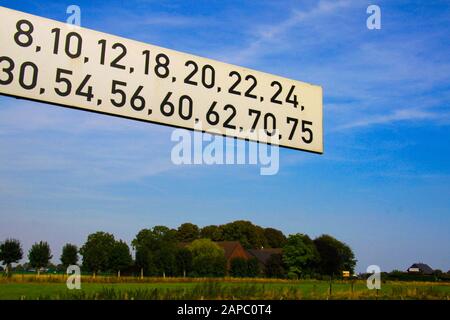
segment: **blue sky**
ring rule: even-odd
[[[300,232],[314,237],[327,232],[346,242],[353,248],[358,259],[357,271],[364,271],[368,265],[377,264],[384,270],[405,269],[412,263],[421,261],[446,271],[450,269],[450,68],[450,3],[446,1],[202,1],[24,1],[1,1],[3,6],[62,21],[66,20],[66,7],[72,4],[80,5],[82,14],[82,26],[299,80],[321,85],[324,91],[324,132],[325,152],[323,156],[280,148],[280,172],[274,176],[260,176],[257,166],[174,166],[170,159],[172,129],[164,127],[8,98],[0,96],[0,238],[13,237],[22,239],[26,252],[34,241],[49,240],[57,262],[62,244],[68,242],[82,244],[89,233],[99,230],[108,231],[129,242],[140,229],[160,224],[175,227],[188,220],[199,225],[218,224],[244,218],[260,225],[279,228],[287,234]],[[368,30],[366,8],[371,4],[380,5],[382,15],[382,30]]]

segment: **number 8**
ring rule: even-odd
[[[33,43],[33,39],[31,35],[32,34],[34,30],[34,26],[33,25],[30,21],[26,20],[19,20],[16,25],[17,32],[15,33],[14,38],[15,41],[19,46],[24,47],[28,47]],[[20,38],[22,35],[27,37],[27,38],[26,42],[21,42]],[[29,28],[26,30],[22,29],[24,24],[25,25]]]

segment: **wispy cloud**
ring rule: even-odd
[[[401,109],[395,110],[390,114],[376,115],[370,117],[359,119],[355,121],[339,126],[333,130],[336,131],[361,127],[366,127],[374,125],[378,125],[387,124],[395,122],[406,121],[433,120],[437,120],[442,121],[450,118],[450,113],[445,113],[433,112],[428,110],[412,109]]]
[[[143,17],[145,18],[140,17],[134,22],[141,25],[150,26],[175,27],[173,28],[184,27],[191,27],[201,26],[205,27],[212,24],[214,20],[210,18],[201,16],[188,16],[176,15],[164,13],[154,14]]]
[[[307,11],[303,11],[295,9],[287,19],[277,24],[263,24],[256,27],[257,31],[252,40],[242,49],[240,49],[232,55],[230,55],[232,62],[238,64],[245,63],[257,56],[261,55],[269,49],[273,41],[282,36],[292,28],[307,20],[314,19],[331,13],[341,8],[349,6],[351,2],[347,0],[333,1],[324,1],[322,0],[313,8]]]

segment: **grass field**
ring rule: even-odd
[[[133,278],[95,277],[82,277],[81,290],[67,290],[64,276],[51,276],[43,275],[38,278],[34,276],[14,276],[10,278],[0,278],[0,299],[134,299],[138,300],[147,299],[155,300],[160,299],[439,299],[450,300],[450,283],[412,282],[391,282],[383,283],[379,291],[366,289],[365,281],[333,281],[330,287],[329,281],[305,280],[294,281],[284,280],[254,279],[235,279],[231,278],[215,279],[145,278],[146,279]]]

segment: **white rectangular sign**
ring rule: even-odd
[[[318,153],[323,153],[322,88],[318,86],[159,47],[90,30],[0,7],[0,93],[6,95],[137,120],[240,138]]]

